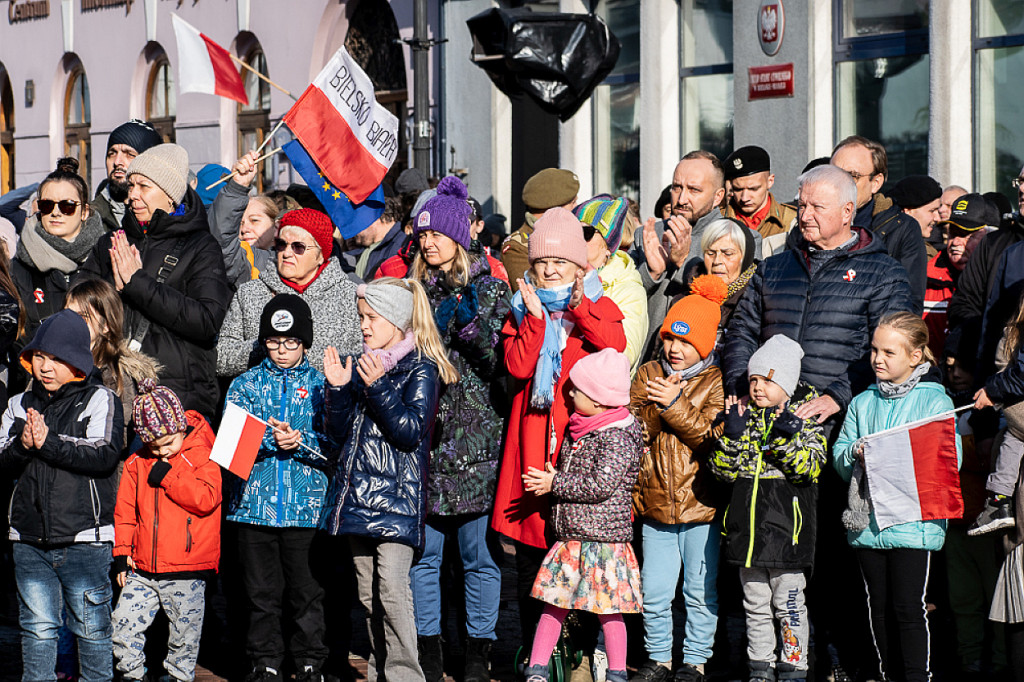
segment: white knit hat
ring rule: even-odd
[[[129,166],[127,176],[138,174],[148,178],[165,192],[176,205],[181,203],[186,193],[188,185],[189,160],[186,150],[180,146],[169,142],[152,147],[136,157]]]

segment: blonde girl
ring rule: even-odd
[[[383,278],[358,288],[358,312],[364,341],[362,356],[343,360],[332,346],[325,351],[324,370],[327,382],[325,403],[327,434],[341,446],[320,524],[331,535],[347,535],[352,549],[360,599],[366,611],[371,644],[367,679],[377,680],[379,660],[383,678],[390,680],[425,680],[418,660],[416,627],[409,573],[415,554],[423,550],[426,503],[426,479],[433,428],[441,384],[453,384],[460,378],[440,339],[427,296],[418,281]]]
[[[906,682],[923,682],[930,679],[930,642],[924,595],[927,588],[931,553],[942,549],[946,530],[946,520],[911,520],[881,529],[876,520],[864,469],[862,437],[950,411],[954,406],[941,383],[941,377],[928,346],[928,330],[924,321],[910,312],[888,314],[880,321],[872,337],[871,362],[877,382],[852,400],[834,450],[834,464],[840,476],[851,483],[848,509],[843,516],[850,544],[854,549],[863,575],[870,611],[870,625],[883,676],[887,676],[902,663]],[[890,453],[873,451],[872,457],[884,457]],[[960,458],[960,438],[956,435],[956,452]],[[896,651],[890,650],[889,641],[899,642]],[[891,641],[889,627],[898,631]],[[886,617],[890,610],[896,615],[893,621]]]

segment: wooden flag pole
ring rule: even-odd
[[[236,170],[228,175],[223,177],[206,187],[207,191],[225,182],[238,174]],[[256,159],[255,163],[258,163],[266,159],[283,150],[283,146],[271,151]]]
[[[255,151],[257,155],[265,148],[267,144],[271,141],[278,131],[284,124],[283,118],[272,130],[264,139],[260,145]]]
[[[293,101],[297,101],[297,99],[292,93],[276,83],[231,53],[230,57],[242,67],[248,70],[267,83],[293,99]]]

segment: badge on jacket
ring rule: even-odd
[[[302,387],[298,389],[297,388],[296,393],[300,398],[305,399],[308,397],[308,390],[304,387]]]
[[[853,282],[857,274],[854,269],[849,269],[842,278],[848,282]]]
[[[34,299],[37,304],[43,304],[45,300],[44,292],[39,288],[38,288],[33,291],[33,295]]]

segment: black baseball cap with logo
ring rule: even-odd
[[[940,222],[939,224],[947,224],[967,232],[974,232],[989,225],[989,212],[988,203],[983,195],[975,193],[971,193],[962,196],[953,202],[949,219]]]

